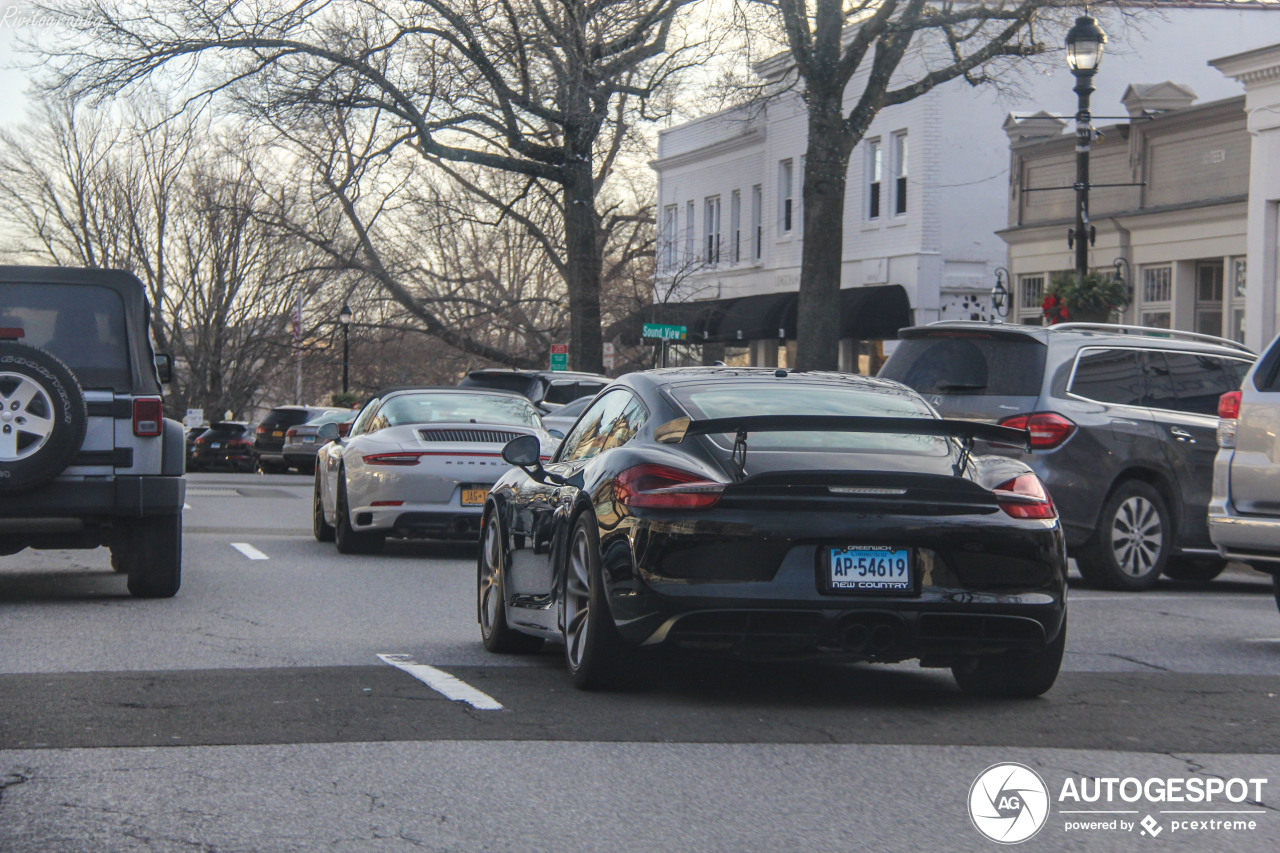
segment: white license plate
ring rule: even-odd
[[[218,442],[214,442],[210,444],[211,449],[217,449],[221,447],[222,447],[222,443]]]
[[[302,437],[303,444],[311,444],[315,442],[317,436],[311,435],[307,435]]]
[[[854,592],[866,591],[881,592],[910,592],[914,590],[911,556],[908,549],[885,546],[859,546],[829,547],[828,564],[828,578],[831,591]]]

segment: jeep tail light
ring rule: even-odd
[[[1048,412],[1010,416],[999,421],[999,425],[1018,429],[1025,429],[1031,433],[1031,450],[1044,450],[1053,449],[1064,443],[1076,430],[1074,422],[1059,414]]]
[[[1219,447],[1232,450],[1236,445],[1237,427],[1242,395],[1242,391],[1231,391],[1220,396],[1218,404],[1218,412],[1217,442]]]
[[[133,409],[132,428],[135,436],[146,437],[160,436],[162,428],[162,404],[160,398],[139,398],[134,401]]]
[[[726,484],[707,479],[695,474],[659,464],[641,464],[625,470],[618,475],[614,482],[615,496],[618,502],[625,506],[635,508],[690,509],[704,509],[716,506]]]
[[[1034,519],[1052,519],[1057,517],[1056,509],[1050,497],[1038,477],[1033,474],[1023,474],[996,487],[993,491],[998,505],[1008,515],[1015,518]]]

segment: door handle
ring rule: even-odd
[[[1192,444],[1196,444],[1196,439],[1187,431],[1177,427],[1174,427],[1169,430],[1177,442]]]

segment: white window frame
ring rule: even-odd
[[[695,262],[697,257],[696,212],[696,204],[694,200],[688,200],[686,207],[686,251],[685,253],[686,263],[691,264]]]
[[[779,219],[780,233],[789,235],[793,232],[795,221],[794,188],[794,161],[789,158],[779,162]]]
[[[731,234],[730,261],[734,264],[740,263],[741,259],[741,191],[736,189],[731,192],[730,228]]]
[[[763,233],[762,219],[763,191],[762,185],[755,185],[752,189],[752,196],[753,260],[758,261],[762,259]]]
[[[706,197],[704,201],[705,220],[704,225],[705,263],[709,266],[717,266],[720,261],[721,235],[721,199],[719,195]]]
[[[1149,315],[1163,314],[1168,316],[1170,327],[1172,327],[1172,264],[1158,264],[1143,267],[1141,271],[1140,303],[1137,313],[1139,323],[1145,326],[1150,324],[1148,319]]]
[[[894,133],[892,137],[893,152],[892,150],[894,180],[890,191],[893,216],[905,216],[909,208],[908,179],[909,153],[907,131],[903,130]]]
[[[664,207],[663,232],[663,268],[667,270],[674,270],[677,264],[678,236],[678,204],[671,204]]]
[[[883,147],[879,138],[867,140],[866,167],[866,183],[867,195],[864,213],[866,220],[872,222],[879,222],[883,217],[884,210],[881,203],[883,199]]]

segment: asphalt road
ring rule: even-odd
[[[0,560],[0,851],[275,850],[998,850],[979,833],[966,808],[972,783],[991,764],[1017,761],[1039,772],[1052,801],[1043,830],[1019,847],[1031,850],[1274,850],[1280,847],[1280,618],[1266,578],[1239,567],[1203,589],[1169,582],[1138,596],[1073,588],[1065,671],[1050,694],[1031,702],[978,701],[960,695],[947,672],[916,667],[684,664],[649,671],[621,693],[589,694],[570,689],[556,646],[529,657],[496,657],[482,651],[474,616],[474,546],[396,542],[380,557],[344,557],[309,536],[309,479],[205,474],[189,478],[183,590],[173,601],[131,600],[103,551],[26,552]],[[1068,781],[1108,778],[1267,779],[1260,797],[1210,803],[1065,801],[1058,795]],[[1157,829],[1066,828],[1077,821],[1138,821],[1150,815]],[[1189,821],[1253,821],[1253,828],[1178,828]],[[460,689],[481,707],[445,695]]]

